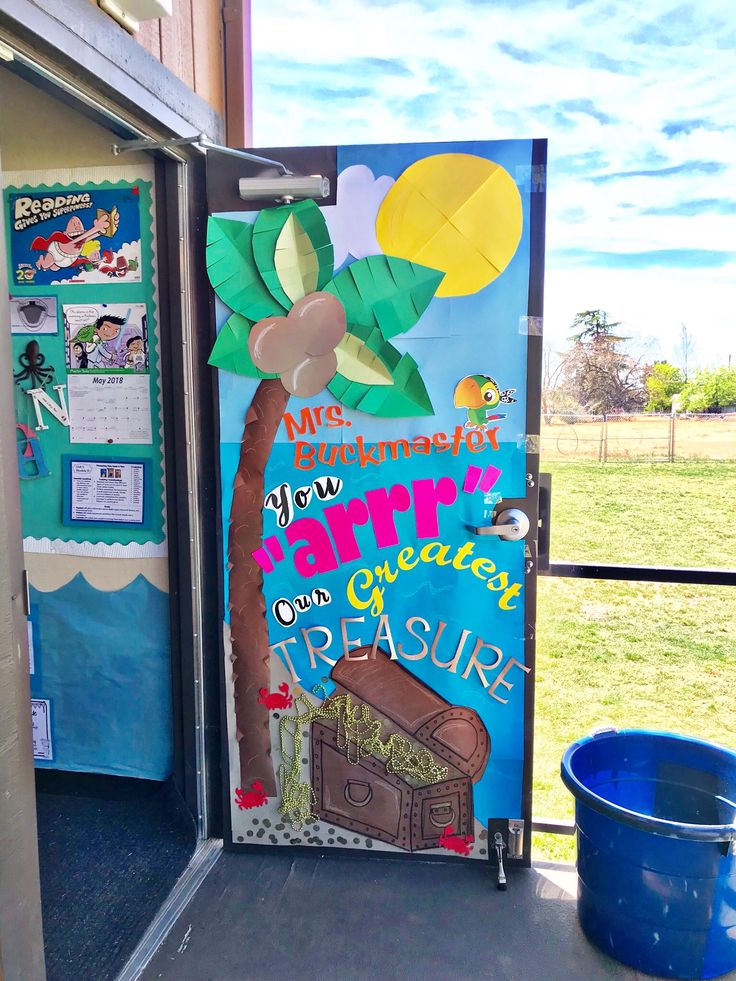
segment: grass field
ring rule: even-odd
[[[653,565],[736,568],[736,462],[695,461],[660,463],[613,461],[604,465],[592,462],[550,462],[543,455],[541,469],[552,473],[552,517],[551,556],[553,561],[573,561]]]
[[[706,738],[736,747],[736,590],[726,586],[702,587],[679,584],[605,582],[539,577],[534,778],[534,814],[541,817],[572,818],[573,801],[559,779],[559,763],[565,746],[600,725],[658,728]],[[548,467],[544,460],[542,468],[553,471],[553,559],[736,568],[736,538],[733,499],[736,482],[736,464],[698,463],[653,465],[624,463],[555,463]],[[566,861],[575,859],[572,838],[535,835],[534,857]]]

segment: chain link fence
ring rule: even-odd
[[[736,460],[736,412],[719,414],[682,414],[676,415],[654,414],[619,415],[544,414],[541,421],[541,452],[545,460],[596,461],[623,460],[653,462],[671,462],[683,460]]]

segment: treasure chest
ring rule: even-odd
[[[448,703],[379,648],[373,657],[370,646],[351,651],[334,666],[331,675],[336,687],[330,703],[332,717],[314,719],[311,728],[311,778],[316,801],[315,812],[324,821],[411,851],[438,847],[440,837],[451,833],[463,836],[473,834],[473,784],[481,778],[490,755],[490,737],[479,715],[473,709]]]

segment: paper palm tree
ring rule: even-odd
[[[218,297],[233,311],[218,336],[208,363],[223,370],[261,380],[246,414],[238,468],[234,481],[228,543],[230,623],[236,724],[242,786],[259,779],[268,796],[276,795],[267,709],[258,699],[259,689],[270,686],[270,654],[261,568],[252,556],[263,544],[264,471],[290,396],[311,397],[326,388],[333,397],[349,408],[384,417],[432,415],[433,408],[415,361],[389,343],[394,336],[412,329],[434,296],[444,273],[407,260],[380,254],[354,261],[335,276],[333,248],[323,214],[312,200],[261,210],[253,224],[214,217],[209,219],[206,257],[209,278]]]

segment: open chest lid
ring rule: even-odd
[[[371,645],[350,651],[350,658],[342,657],[331,670],[332,680],[360,701],[394,722],[418,742],[477,782],[484,772],[490,753],[490,737],[482,720],[474,709],[450,704],[380,648],[374,654]]]

